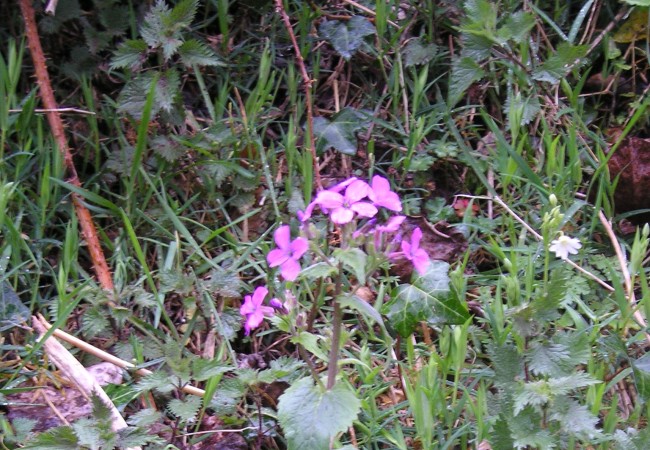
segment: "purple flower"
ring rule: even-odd
[[[425,273],[430,261],[428,255],[425,250],[419,247],[422,236],[422,230],[418,227],[413,230],[411,237],[411,242],[403,241],[401,243],[402,252],[404,257],[412,262],[415,268],[420,275]]]
[[[280,266],[282,276],[288,281],[292,281],[296,279],[301,269],[300,265],[298,261],[308,249],[308,241],[300,236],[291,242],[290,229],[289,225],[283,225],[276,230],[274,234],[274,238],[277,248],[269,252],[267,256],[267,261],[270,267],[275,267]]]
[[[401,225],[407,217],[404,216],[392,216],[386,223],[385,225],[378,225],[375,229],[376,232],[383,233],[387,233],[394,232],[398,231]]]
[[[258,327],[262,322],[265,316],[270,317],[274,315],[274,309],[269,306],[263,306],[264,299],[268,293],[268,289],[264,286],[260,286],[255,289],[254,294],[245,296],[244,302],[240,308],[240,312],[245,318],[245,322],[244,327],[247,335],[249,335],[251,330]]]
[[[331,190],[321,191],[317,196],[314,202],[322,208],[330,211],[330,217],[333,223],[341,225],[348,223],[353,219],[355,213],[363,217],[372,217],[376,215],[378,210],[372,203],[360,201],[368,196],[371,190],[370,186],[366,183],[356,179],[347,185],[344,196]]]
[[[390,190],[390,185],[387,179],[377,175],[374,175],[371,184],[371,189],[369,193],[369,198],[371,199],[375,206],[379,206],[398,212],[402,210],[402,205],[398,194]]]

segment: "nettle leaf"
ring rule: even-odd
[[[467,15],[465,20],[463,22],[463,29],[468,28],[478,30],[482,29],[491,31],[496,29],[497,19],[497,5],[492,2],[485,0],[467,0],[464,4],[464,8]]]
[[[145,376],[136,383],[135,389],[140,392],[144,392],[154,390],[160,394],[164,394],[172,392],[177,388],[169,374],[162,371],[158,371]]]
[[[602,382],[594,378],[587,373],[580,371],[568,376],[556,378],[552,378],[548,380],[548,384],[552,392],[556,395],[565,395],[577,389],[600,383]]]
[[[194,19],[198,9],[199,1],[197,0],[183,0],[174,7],[168,17],[168,21],[167,25],[171,27],[189,27]]]
[[[342,153],[352,156],[356,154],[357,148],[356,132],[367,128],[369,113],[349,107],[347,107],[332,117],[331,121],[323,117],[314,117],[313,125],[315,138],[318,140],[318,150],[321,152],[328,148],[333,148]]]
[[[495,372],[494,381],[496,385],[504,387],[513,382],[524,373],[524,362],[517,349],[513,344],[506,344],[501,346],[490,346],[489,351]]]
[[[404,66],[407,67],[426,64],[430,62],[437,54],[438,48],[434,43],[424,45],[421,38],[417,38],[409,41],[408,43],[402,52],[402,56],[404,60]]]
[[[559,422],[561,429],[570,434],[585,438],[592,439],[602,433],[596,427],[599,420],[598,417],[594,416],[585,405],[581,405],[576,401],[567,397],[559,397],[549,409],[548,414],[550,419]]]
[[[331,43],[334,48],[344,59],[349,60],[352,56],[360,47],[363,43],[365,37],[369,35],[375,34],[375,27],[364,16],[353,16],[347,21],[323,21],[319,28],[319,33],[327,40]]]
[[[585,63],[584,58],[588,49],[588,45],[574,46],[566,42],[562,42],[557,48],[555,52],[539,67],[534,71],[533,76],[535,80],[547,82],[553,84],[557,84],[561,78],[565,76],[568,70],[579,66]]]
[[[512,118],[517,118],[518,122],[517,124],[509,123],[509,127],[527,125],[532,122],[540,111],[541,107],[538,97],[534,95],[532,96],[522,97],[521,93],[517,93],[515,96],[509,95],[505,103],[504,109],[509,120]]]
[[[151,8],[145,16],[143,24],[140,28],[140,34],[149,47],[156,48],[161,45],[161,40],[164,36],[164,34],[170,31],[166,30],[165,23],[169,21],[169,16],[171,11],[167,4],[162,0],[158,0],[155,5]]]
[[[498,35],[502,42],[503,43],[511,40],[517,43],[522,43],[528,38],[530,30],[535,26],[536,20],[533,14],[522,11],[519,11],[508,16],[503,26],[498,31]]]
[[[223,63],[211,49],[205,44],[193,39],[185,41],[181,46],[178,47],[178,53],[181,60],[185,66],[190,67],[193,65],[204,66],[223,66]]]
[[[22,302],[10,284],[3,280],[0,292],[0,332],[5,331],[13,327],[21,324],[25,322],[29,319],[31,314],[29,309]]]
[[[154,73],[151,71],[144,74],[140,74],[128,82],[122,90],[118,98],[118,111],[129,114],[136,119],[141,119],[149,90],[154,79]],[[152,118],[162,110],[171,112],[180,93],[180,76],[178,72],[172,68],[159,75],[155,88],[155,93],[151,113]]]
[[[82,328],[85,334],[90,337],[96,336],[100,333],[109,328],[110,324],[105,311],[100,307],[95,306],[88,309],[82,316]]]
[[[569,350],[565,345],[559,344],[542,344],[534,341],[525,358],[529,364],[530,369],[534,374],[539,375],[559,376],[566,375],[567,371],[573,367],[571,354]]]
[[[230,298],[238,298],[245,287],[238,274],[226,269],[215,269],[217,268],[211,270],[205,278],[201,282],[202,286],[214,294]]]
[[[333,253],[333,257],[345,267],[352,270],[360,285],[365,285],[366,279],[365,269],[367,260],[367,254],[358,248],[348,248],[344,249],[338,248]]]
[[[547,404],[553,398],[554,394],[550,388],[548,382],[544,380],[539,380],[541,381],[528,382],[519,386],[514,397],[514,414],[517,415],[528,406],[533,407],[536,411],[540,411],[541,407]]]
[[[454,61],[450,76],[448,98],[450,106],[455,105],[462,97],[468,88],[475,82],[483,78],[485,73],[485,72],[474,59],[467,57],[462,57]]]
[[[183,399],[173,399],[169,401],[166,408],[170,413],[182,421],[187,422],[193,422],[202,404],[202,398],[197,396],[188,396]]]
[[[632,362],[632,366],[635,384],[640,396],[647,401],[650,397],[650,354],[648,353]]]
[[[204,381],[216,376],[221,375],[234,369],[233,367],[225,365],[218,359],[211,359],[197,358],[192,361],[192,376],[195,381]]]
[[[147,58],[148,47],[146,42],[143,40],[128,40],[119,45],[112,58],[110,64],[110,69],[128,68],[135,71],[141,68]]]
[[[79,447],[78,439],[71,427],[66,426],[62,427],[57,427],[38,434],[33,439],[29,441],[22,447],[23,449],[46,450],[77,450]]]
[[[294,379],[296,374],[300,374],[305,366],[305,362],[288,356],[281,356],[280,358],[271,361],[269,370],[273,375],[276,380],[283,381]]]
[[[449,264],[445,262],[435,260],[430,263],[426,273],[416,278],[412,284],[401,284],[394,289],[391,295],[393,300],[386,304],[381,312],[386,315],[391,325],[401,336],[406,337],[412,333],[419,322],[424,321],[433,324],[461,324],[469,320],[469,313],[466,307],[450,289],[448,272]]]
[[[336,383],[332,389],[326,390],[319,385],[315,385],[312,379],[308,377],[300,380],[287,389],[279,399],[278,412],[278,418],[288,441],[288,449],[328,450],[332,438],[348,429],[357,417],[361,404],[353,391],[345,384],[341,382]]]
[[[151,142],[151,147],[155,153],[170,162],[174,162],[183,156],[187,152],[186,148],[176,141],[164,135],[157,135]]]
[[[140,427],[148,427],[162,419],[163,413],[153,408],[145,408],[147,409],[142,409],[131,415],[129,417],[127,421],[129,425]]]

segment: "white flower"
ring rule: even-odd
[[[570,254],[577,254],[582,245],[578,239],[569,237],[570,236],[562,235],[557,239],[552,241],[549,250],[556,253],[556,257],[563,259],[567,259]]]

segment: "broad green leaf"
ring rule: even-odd
[[[576,46],[564,42],[559,45],[554,53],[538,68],[534,71],[533,76],[535,80],[548,82],[552,84],[558,83],[562,77],[564,77],[569,69],[580,66],[585,62],[583,59],[588,49],[588,45]]]
[[[650,0],[621,0],[621,1],[630,5],[647,7],[650,6]]]
[[[336,273],[337,269],[335,265],[331,263],[325,262],[319,262],[301,270],[299,277],[309,280],[315,280],[328,277]]]
[[[290,386],[279,399],[278,412],[278,418],[287,438],[289,450],[328,450],[330,446],[330,440],[348,429],[357,417],[360,407],[360,403],[355,394],[346,384],[338,382],[329,391],[315,384],[311,378],[303,378]]]
[[[157,371],[145,376],[136,383],[135,389],[141,392],[154,390],[159,393],[164,394],[170,393],[176,389],[176,386],[170,376],[163,371]]]
[[[110,69],[129,68],[132,70],[137,70],[142,67],[143,64],[146,60],[148,47],[145,41],[141,40],[127,40],[121,44],[115,52],[110,64]]]
[[[359,285],[365,285],[366,281],[365,266],[366,268],[367,254],[358,248],[349,248],[345,249],[337,248],[333,253],[334,258],[346,268],[351,269],[358,281]]]
[[[635,385],[640,396],[645,400],[650,400],[650,353],[646,353],[645,355],[632,362]]]
[[[202,405],[202,398],[197,396],[190,395],[185,397],[184,399],[171,399],[167,405],[167,410],[173,415],[182,421],[186,422],[189,421],[193,421]]]
[[[504,45],[507,41],[511,40],[517,43],[522,43],[528,38],[530,30],[535,26],[536,21],[535,16],[529,13],[520,11],[508,16],[503,26],[498,31],[498,35]]]
[[[588,439],[593,439],[602,433],[596,428],[599,419],[590,412],[586,405],[582,405],[570,398],[563,396],[556,399],[552,406],[548,410],[549,419],[557,421],[562,429],[569,434]]]
[[[367,126],[368,116],[365,112],[346,107],[334,116],[331,121],[323,117],[314,117],[314,133],[315,137],[318,141],[318,150],[321,152],[328,148],[332,147],[342,153],[352,156],[356,154],[357,146],[356,132],[360,131]]]
[[[450,76],[448,98],[450,106],[454,106],[462,97],[468,88],[475,82],[483,78],[485,72],[474,59],[467,57],[462,57],[454,62]]]
[[[178,53],[183,64],[188,67],[195,65],[200,66],[222,66],[223,63],[212,50],[205,44],[193,39],[185,41],[181,46],[178,47]]]
[[[29,309],[22,302],[16,293],[8,282],[3,281],[0,291],[0,332],[4,331],[24,323],[29,320],[31,314]]]
[[[197,358],[192,361],[192,378],[197,381],[204,381],[210,378],[221,375],[234,369],[232,368],[234,367],[225,365],[219,359],[211,359]]]
[[[167,17],[169,21],[166,25],[179,28],[184,27],[189,27],[194,19],[198,9],[199,4],[199,0],[182,0],[175,6]]]
[[[391,295],[393,300],[386,304],[382,311],[388,318],[390,324],[403,337],[409,336],[415,329],[418,322],[425,321],[434,324],[444,323],[449,324],[461,324],[469,320],[469,313],[466,307],[449,288],[450,281],[448,276],[449,264],[445,262],[433,260],[430,264],[426,273],[416,278],[412,284],[403,284],[394,289]]]
[[[43,450],[78,450],[79,446],[77,437],[72,428],[67,426],[65,427],[57,427],[38,434],[24,446],[22,448],[26,449]]]
[[[524,373],[524,363],[522,358],[514,345],[510,344],[506,344],[501,346],[489,346],[489,353],[493,363],[492,365],[495,373],[494,377],[494,381],[496,385],[504,388],[511,384]]]
[[[409,67],[417,65],[421,65],[429,63],[436,55],[438,51],[438,47],[434,44],[423,44],[420,37],[409,41],[402,53],[404,60],[404,66]]]
[[[559,344],[544,344],[537,342],[533,342],[526,355],[526,359],[529,365],[531,372],[537,375],[562,376],[567,374],[567,371],[573,368],[571,353],[565,345]]]
[[[138,411],[128,417],[127,422],[129,425],[139,427],[148,427],[161,420],[162,416],[162,412],[153,408],[146,408]]]
[[[352,56],[360,47],[363,43],[364,37],[375,33],[375,28],[364,16],[353,16],[347,21],[323,21],[319,28],[320,34],[331,43],[334,48],[344,59],[349,60]]]
[[[301,331],[296,335],[291,338],[292,343],[301,345],[308,351],[323,361],[327,361],[328,357],[326,353],[322,350],[318,342],[320,338],[316,335],[305,331]]]

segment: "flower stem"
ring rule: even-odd
[[[327,377],[327,389],[329,390],[333,388],[336,382],[336,378],[338,370],[338,359],[341,335],[342,317],[342,310],[338,300],[341,293],[342,277],[342,265],[339,261],[338,268],[338,273],[336,281],[335,290],[334,306],[332,326],[332,338],[329,359]]]

